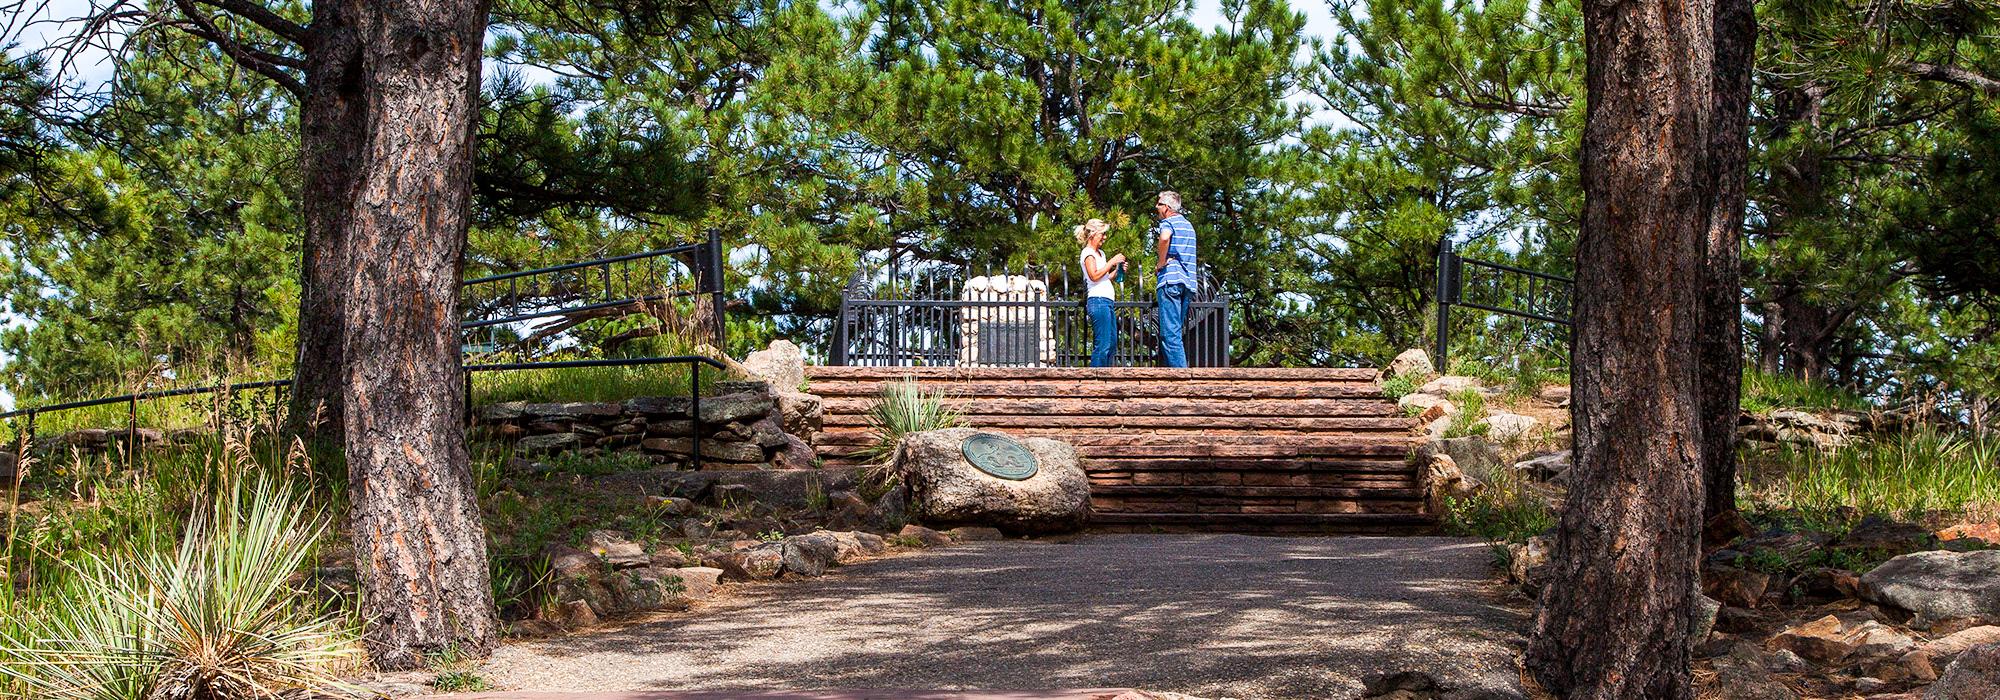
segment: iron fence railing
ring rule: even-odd
[[[588,354],[582,339],[569,334],[585,321],[639,314],[651,316],[661,325],[679,322],[673,302],[689,299],[695,327],[712,338],[718,353],[726,347],[724,304],[726,293],[721,240],[711,231],[704,241],[657,250],[482,277],[461,282],[461,327],[466,353],[473,361],[464,365],[464,400],[469,420],[473,373],[484,372],[688,363],[694,415],[693,463],[700,466],[700,366],[726,369],[720,361],[704,355],[592,358],[497,363],[494,358],[536,354],[536,349],[522,347],[526,341],[575,354]],[[139,402],[167,398],[218,393],[231,394],[267,389],[283,394],[293,382],[283,379],[147,391],[0,412],[0,420],[11,421],[21,452],[34,437],[36,417],[49,413],[122,403],[127,405],[126,445],[137,443]],[[486,347],[502,328],[526,333],[512,340],[513,348]],[[286,405],[281,394],[271,405]]]
[[[1018,271],[971,275],[962,267],[940,263],[858,268],[845,289],[829,356],[833,365],[880,366],[1081,366],[1089,364],[1094,331],[1084,305],[1082,271],[1031,266]],[[1159,342],[1154,283],[1150,274],[1128,274],[1112,307],[1119,335],[1112,362],[1116,367],[1158,364]],[[1186,318],[1184,340],[1191,366],[1229,366],[1230,332],[1229,304],[1212,275],[1206,275]]]
[[[1437,320],[1436,343],[1437,366],[1442,370],[1449,367],[1451,313],[1452,307],[1462,307],[1556,324],[1566,331],[1571,325],[1574,288],[1573,280],[1567,277],[1464,257],[1456,252],[1449,236],[1439,240],[1437,270]]]

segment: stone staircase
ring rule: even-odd
[[[1428,530],[1435,519],[1424,511],[1418,474],[1406,457],[1420,442],[1411,420],[1378,391],[1370,369],[1113,368],[810,367],[809,390],[825,400],[825,430],[816,447],[823,462],[836,466],[860,464],[859,451],[871,442],[867,416],[885,384],[913,376],[928,390],[942,389],[969,425],[1016,436],[1060,438],[1078,447],[1091,481],[1095,528],[1122,531],[1219,531],[1261,533],[1410,533]]]

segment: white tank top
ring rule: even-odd
[[[1079,258],[1080,265],[1084,271],[1084,275],[1087,286],[1087,297],[1111,299],[1115,299],[1115,289],[1113,281],[1116,275],[1115,270],[1105,267],[1103,276],[1099,281],[1091,282],[1089,272],[1090,267],[1086,261],[1093,257],[1097,258],[1102,266],[1107,259],[1100,250],[1085,248]]]

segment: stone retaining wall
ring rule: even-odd
[[[522,455],[573,453],[591,455],[615,452],[640,453],[655,463],[691,469],[696,425],[692,401],[686,397],[642,397],[619,402],[593,403],[543,403],[511,402],[483,406],[476,411],[473,439],[510,443]],[[792,431],[818,424],[818,402],[780,401],[765,382],[729,382],[718,386],[718,394],[701,398],[699,422],[703,470],[812,469],[815,459],[810,445]]]

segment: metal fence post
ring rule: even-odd
[[[1436,366],[1440,373],[1448,373],[1449,327],[1449,311],[1452,300],[1452,292],[1455,286],[1452,260],[1455,256],[1450,238],[1446,235],[1439,238],[1436,275],[1437,279],[1436,302],[1437,306],[1436,345]]]
[[[700,362],[689,362],[691,377],[691,449],[692,465],[695,471],[701,471],[703,462],[701,444],[703,432],[703,422],[701,414],[701,395]]]
[[[711,305],[711,318],[714,325],[714,336],[717,351],[725,354],[729,352],[726,345],[726,323],[724,314],[725,288],[722,246],[718,232],[712,229],[707,232],[707,259],[704,266],[707,279],[703,286],[710,293]]]

